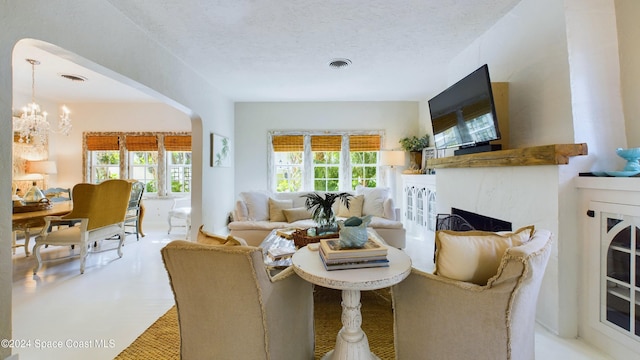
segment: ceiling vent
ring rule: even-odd
[[[83,76],[79,75],[71,74],[60,74],[60,76],[66,79],[68,79],[72,81],[83,82],[87,80],[87,78]]]
[[[329,64],[329,65],[331,68],[340,69],[344,68],[352,64],[351,60],[347,59],[341,59],[343,58],[339,59],[333,59]]]

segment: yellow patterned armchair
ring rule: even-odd
[[[98,184],[81,183],[74,186],[72,191],[73,209],[70,213],[62,216],[51,216],[45,217],[45,225],[42,232],[35,239],[34,251],[39,265],[34,271],[34,276],[41,267],[42,261],[40,250],[43,245],[62,246],[79,245],[81,261],[80,272],[84,273],[86,259],[90,245],[97,241],[103,240],[118,235],[118,246],[112,250],[117,250],[118,256],[122,256],[121,248],[125,238],[124,221],[129,202],[131,190],[131,183],[125,180],[108,180]],[[80,221],[78,226],[63,228],[51,230],[56,226],[56,222],[68,222],[74,220]]]

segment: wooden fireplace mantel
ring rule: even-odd
[[[569,157],[589,154],[586,142],[579,144],[556,144],[523,148],[519,149],[512,149],[463,155],[432,159],[428,159],[427,164],[427,168],[455,168],[488,167],[524,166],[543,165],[559,165],[568,164]]]

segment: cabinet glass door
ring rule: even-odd
[[[640,337],[640,227],[640,217],[602,212],[601,217],[601,242],[602,246],[601,257],[601,308],[600,321],[637,339]]]

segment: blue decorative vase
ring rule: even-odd
[[[616,151],[617,155],[628,161],[627,162],[623,170],[623,171],[628,172],[640,172],[640,162],[638,161],[640,157],[640,148],[631,148],[627,149],[617,148]]]
[[[368,238],[367,226],[371,221],[371,214],[361,218],[352,217],[344,221],[338,221],[339,233],[339,240],[342,248],[361,248],[367,242]]]

